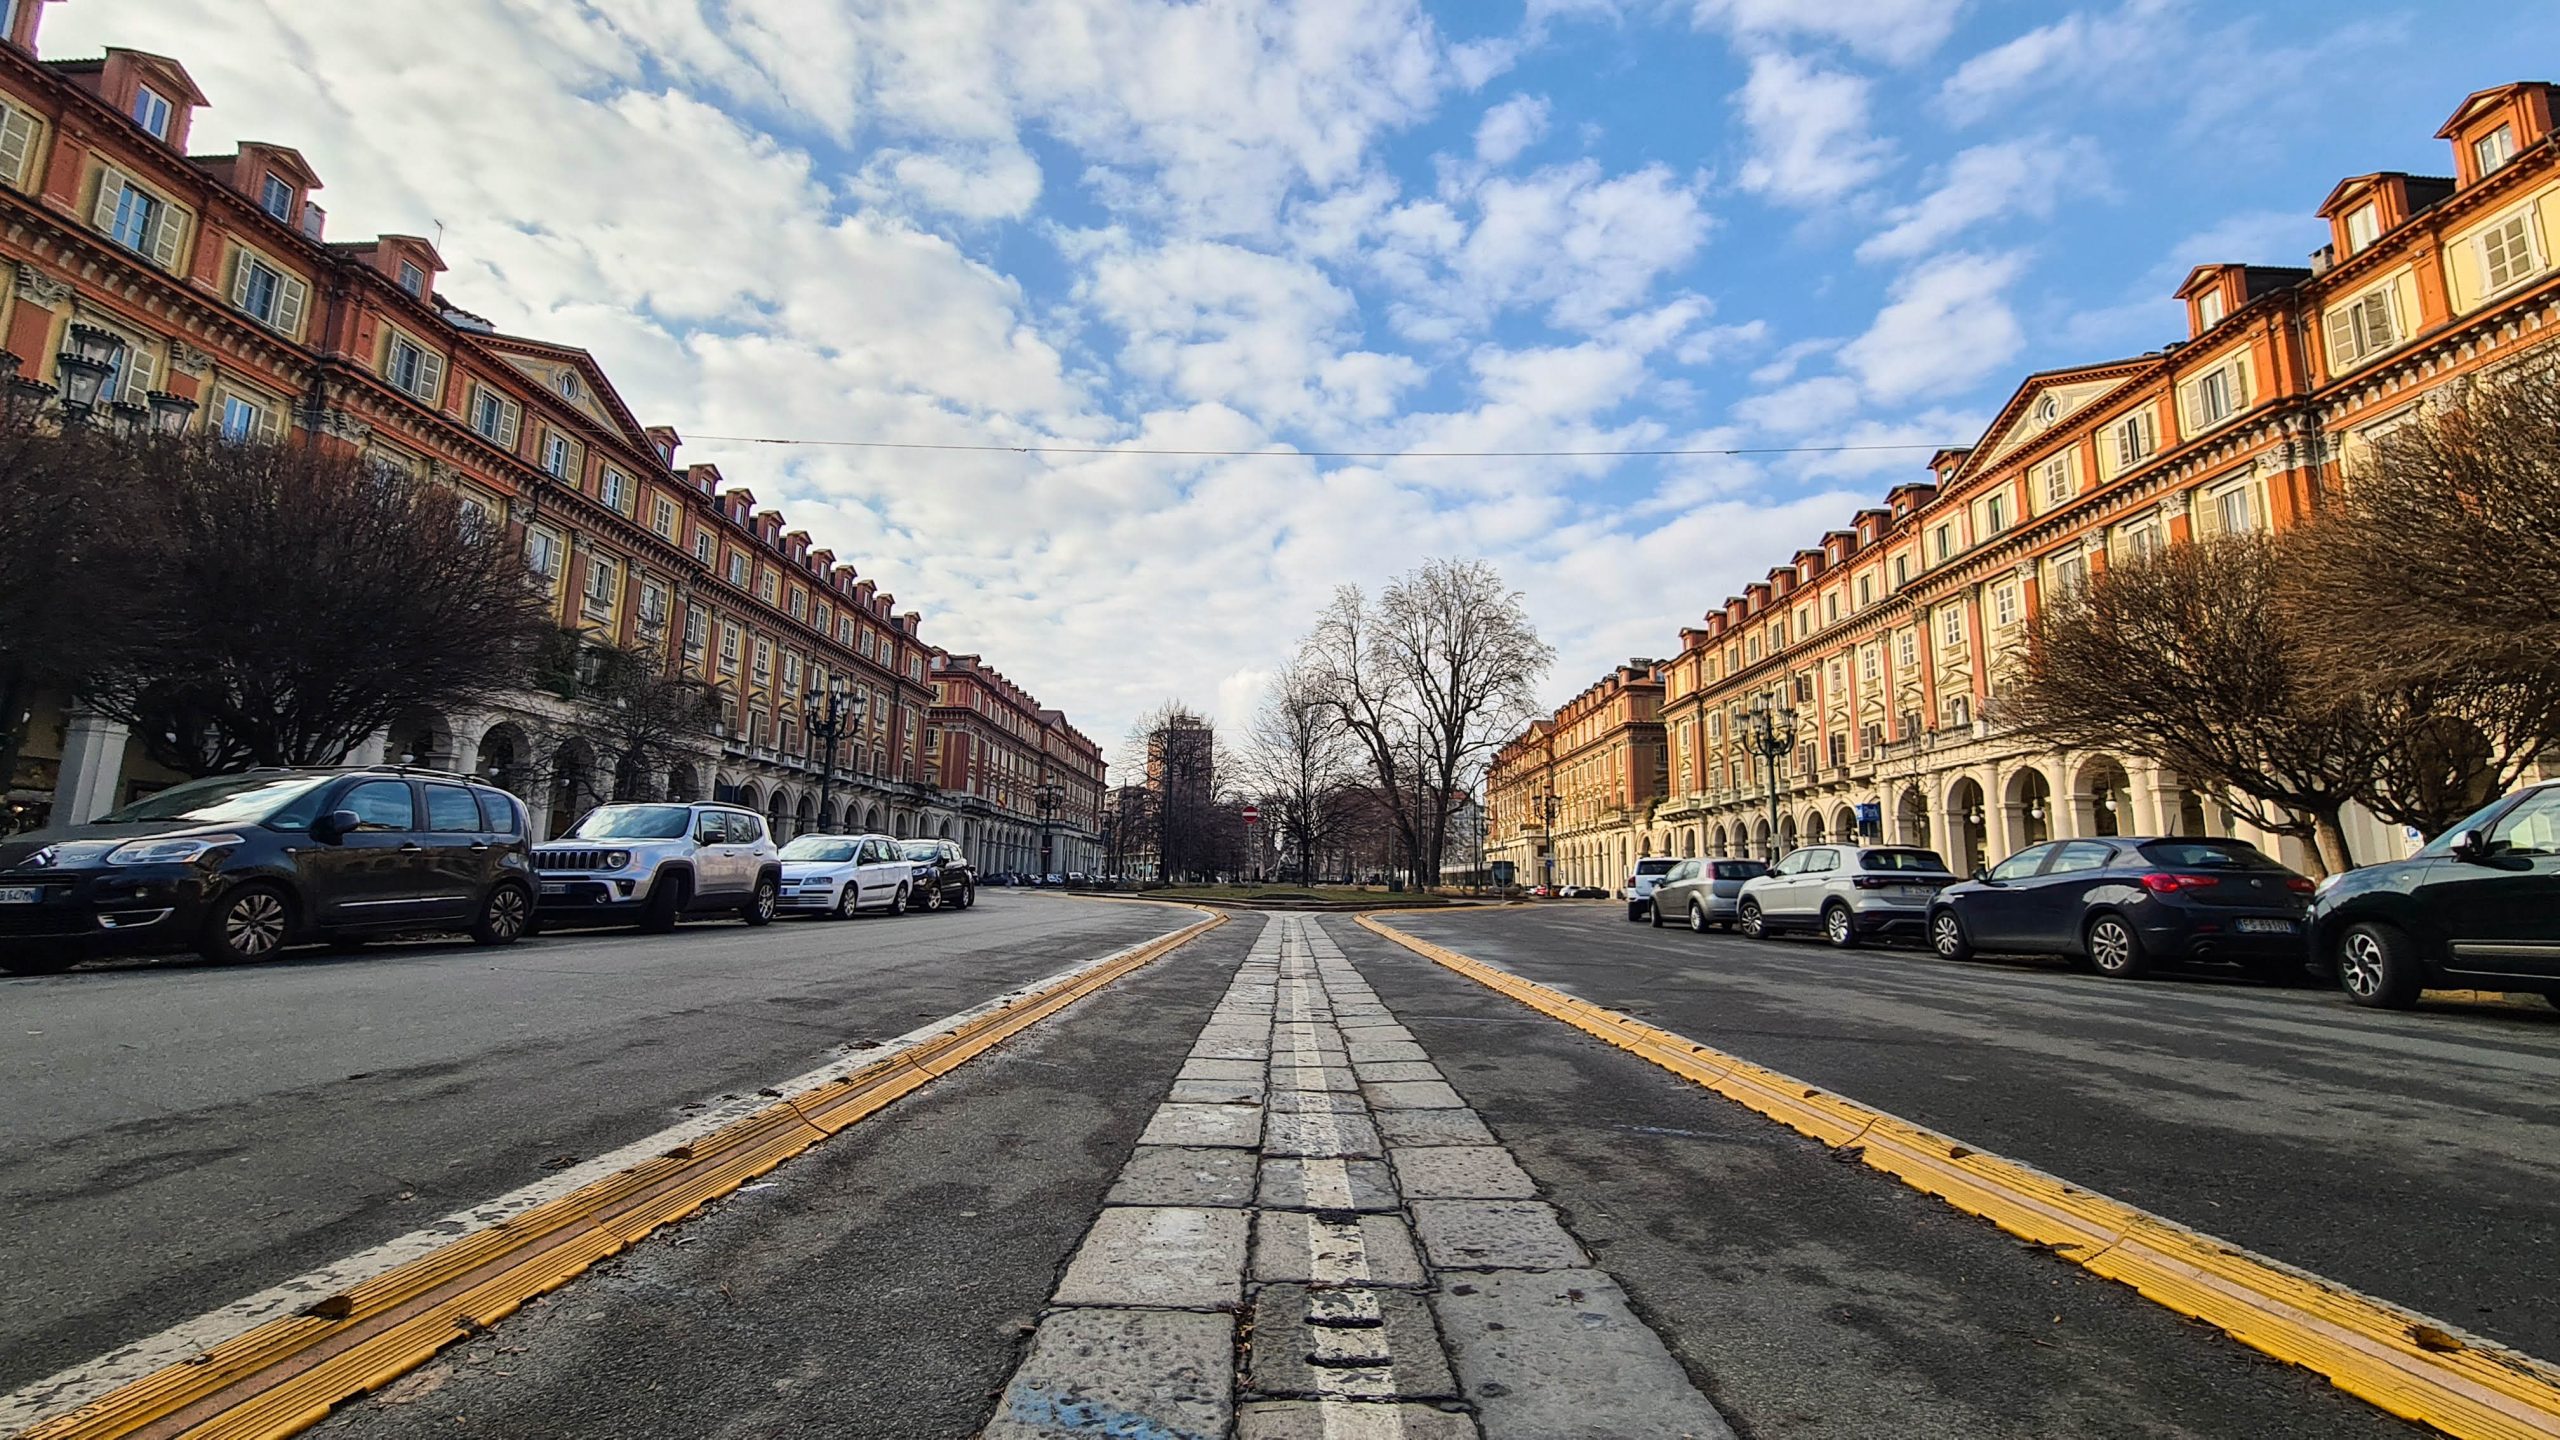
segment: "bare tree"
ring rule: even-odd
[[[1263,807],[1265,823],[1281,838],[1286,855],[1294,858],[1299,884],[1313,884],[1322,846],[1331,838],[1339,796],[1353,774],[1359,758],[1355,744],[1338,719],[1316,677],[1301,664],[1291,664],[1273,678],[1260,709],[1247,729],[1242,773]]]
[[[2178,545],[2145,560],[2107,569],[2074,594],[2056,597],[2044,607],[2002,686],[2002,717],[2019,730],[2056,746],[2105,748],[2150,759],[2198,786],[2217,789],[2256,825],[2309,841],[2326,870],[2352,866],[2340,816],[2348,804],[2373,791],[2378,756],[2391,739],[2364,696],[2321,691],[2306,682],[2301,646],[2275,597],[2288,559],[2277,539],[2250,534]]]
[[[150,602],[135,646],[88,680],[91,703],[133,727],[156,760],[188,774],[209,774],[249,765],[332,763],[406,711],[453,709],[519,689],[548,621],[516,547],[502,529],[468,521],[457,497],[443,487],[317,449],[205,439],[157,444],[133,452],[145,523],[158,547],[145,588]]]
[[[668,671],[661,657],[646,650],[594,644],[567,630],[547,646],[539,684],[569,703],[564,718],[539,728],[533,751],[554,759],[531,778],[538,787],[568,786],[573,809],[582,810],[607,800],[653,800],[667,798],[667,777],[678,767],[717,753],[715,726],[725,709],[725,695],[717,685]],[[555,762],[561,754],[575,753],[579,741],[596,764],[581,772],[562,772]]]
[[[1554,650],[1538,638],[1517,592],[1506,589],[1497,571],[1484,561],[1433,560],[1390,583],[1373,606],[1357,587],[1340,588],[1302,651],[1302,660],[1336,717],[1364,751],[1392,817],[1405,863],[1422,885],[1439,874],[1451,815],[1470,795],[1495,750],[1535,714],[1534,690],[1554,660]]]
[[[42,434],[13,413],[0,416],[0,791],[8,788],[25,735],[26,717],[40,694],[67,696],[129,649],[139,635],[148,586],[137,579],[149,573],[153,554],[134,482],[133,452],[160,442],[123,441],[89,428]]]

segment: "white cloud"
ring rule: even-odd
[[[1841,44],[1863,56],[1903,65],[1924,58],[1950,34],[1964,0],[1695,0],[1694,17],[1697,25],[1721,27],[1743,39],[1774,40],[1809,38]]]
[[[882,149],[863,169],[856,192],[875,203],[895,206],[907,202],[972,221],[1021,218],[1029,213],[1041,194],[1043,177],[1037,162],[1021,147],[1007,144],[974,149],[957,146],[922,152],[899,149]]]
[[[1873,398],[1889,402],[1961,389],[2004,367],[2024,345],[2024,333],[2003,294],[2023,270],[2023,258],[2015,254],[1967,253],[1949,254],[1924,263],[1899,279],[1868,331],[1841,347],[1840,358]]]
[[[1869,133],[1870,81],[1788,54],[1764,53],[1753,58],[1748,78],[1735,100],[1754,144],[1737,177],[1742,187],[1799,206],[1833,201],[1878,179],[1890,164],[1893,146]]]
[[[1863,402],[1859,384],[1848,376],[1826,375],[1800,380],[1737,402],[1732,408],[1735,417],[1763,430],[1791,436],[1827,430],[1855,415]]]
[[[1549,102],[1542,96],[1520,95],[1493,107],[1484,114],[1475,134],[1475,152],[1481,161],[1497,167],[1507,165],[1545,134],[1549,118]]]
[[[1973,147],[1957,154],[1947,165],[1936,188],[1922,198],[1887,212],[1888,227],[1861,244],[1857,253],[1864,260],[1910,259],[1931,251],[1975,225],[2015,214],[2047,219],[2062,199],[2106,188],[2105,153],[2085,137],[2061,138],[2045,135]]]

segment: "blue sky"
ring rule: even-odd
[[[593,348],[641,417],[695,435],[1234,450],[1255,458],[982,454],[690,443],[927,616],[929,638],[986,656],[1109,744],[1151,703],[1178,695],[1236,724],[1336,584],[1372,586],[1432,555],[1484,555],[1524,592],[1561,657],[1551,700],[1630,655],[1665,653],[1698,614],[1920,468],[1926,450],[1659,460],[1315,462],[1291,450],[1735,448],[1969,442],[2027,371],[2138,353],[2184,334],[2171,289],[2202,260],[2296,264],[2326,236],[2312,211],[2339,177],[2383,168],[2450,173],[2436,127],[2462,97],[2560,52],[2560,7],[2445,0],[2400,4],[2105,0],[2085,6],[1976,0],[1201,0],[374,0],[85,0],[47,17],[47,54],[129,45],[176,55],[212,97],[197,149],[254,137],[299,146],[324,178],[333,238],[443,229],[444,293],[506,328]]]

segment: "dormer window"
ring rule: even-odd
[[[2223,318],[2226,312],[2225,303],[2220,291],[2208,291],[2197,299],[2198,331],[2209,330]]]
[[[413,261],[401,260],[396,281],[402,290],[414,297],[423,298],[426,281],[426,272]]]
[[[2378,210],[2374,204],[2367,203],[2347,215],[2345,225],[2347,250],[2350,255],[2357,253],[2372,244],[2379,234]]]
[[[2517,153],[2513,125],[2501,125],[2494,130],[2472,142],[2472,150],[2477,174],[2483,178],[2503,167]]]
[[[131,114],[136,123],[155,138],[165,141],[169,139],[169,131],[174,111],[170,100],[146,84],[137,87]]]
[[[280,221],[290,221],[294,195],[292,187],[279,177],[268,175],[263,180],[261,202],[262,208],[272,217]]]

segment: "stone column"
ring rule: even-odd
[[[130,732],[126,726],[81,705],[70,710],[51,820],[55,824],[87,823],[117,806]]]
[[[476,773],[478,762],[478,748],[480,736],[485,733],[486,728],[473,721],[454,732],[450,762],[453,771],[467,775]]]

